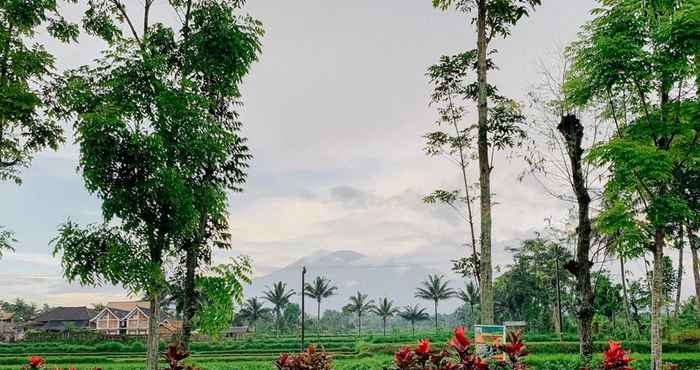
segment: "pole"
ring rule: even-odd
[[[305,275],[307,271],[305,266],[302,267],[301,282],[301,348],[301,352],[305,351],[304,345],[305,347],[305,288]]]
[[[560,282],[559,265],[559,246],[555,243],[556,259],[555,257],[556,269],[556,277],[557,299],[557,312],[559,324],[559,336],[560,342],[563,342],[563,324],[562,319],[561,296]]]

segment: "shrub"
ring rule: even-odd
[[[604,352],[604,358],[603,365],[605,370],[634,370],[628,365],[633,361],[628,357],[628,353],[622,349],[620,344],[613,341],[609,341],[609,346],[608,350]]]
[[[278,370],[328,370],[332,369],[332,357],[324,351],[317,351],[314,345],[310,345],[305,352],[291,356],[286,353],[281,354],[278,359],[273,363]]]
[[[683,344],[695,345],[700,344],[700,329],[687,329],[674,334],[670,338],[675,342]]]

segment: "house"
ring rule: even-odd
[[[248,326],[232,326],[227,330],[223,333],[224,338],[225,337],[230,337],[235,338],[237,339],[246,337],[255,333],[255,329]]]
[[[90,320],[95,330],[111,335],[131,335],[129,336],[147,335],[149,330],[148,324],[151,313],[149,302],[141,301],[134,302],[110,302]],[[162,337],[169,337],[179,332],[182,327],[182,322],[164,314],[159,327],[159,332]]]
[[[57,307],[42,314],[24,325],[26,329],[48,332],[62,332],[74,330],[84,330],[90,328],[90,320],[94,315],[94,311],[84,306],[78,307]]]

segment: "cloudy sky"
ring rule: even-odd
[[[260,276],[317,251],[351,250],[375,257],[431,255],[431,261],[458,254],[465,239],[466,227],[448,210],[422,204],[421,197],[433,189],[458,187],[457,169],[443,159],[424,156],[422,135],[431,129],[437,113],[427,104],[430,91],[424,70],[441,56],[473,48],[476,40],[465,16],[433,9],[429,0],[284,1],[250,0],[245,10],[265,23],[266,34],[261,59],[244,82],[243,123],[254,155],[245,192],[231,196],[231,222],[236,248],[231,254],[250,255]],[[85,190],[77,166],[77,149],[70,138],[59,151],[39,154],[31,167],[23,172],[24,184],[0,184],[0,223],[15,231],[17,252],[0,259],[0,300],[20,296],[36,302],[55,304],[84,304],[124,297],[119,288],[88,289],[66,284],[61,277],[60,260],[51,256],[50,240],[55,236],[58,225],[68,219],[86,223],[100,220],[99,201]],[[573,40],[580,26],[589,19],[594,0],[548,0],[532,17],[520,22],[509,39],[496,41],[498,70],[491,76],[503,93],[526,103],[526,95],[541,79],[541,64],[549,62],[557,49]],[[492,181],[497,204],[494,209],[494,239],[500,249],[541,229],[546,218],[562,219],[569,205],[547,197],[532,179],[517,180],[525,165],[518,159],[498,157]],[[92,62],[104,44],[84,36],[78,45],[64,46],[48,42],[49,48],[56,54],[60,70]],[[173,22],[173,18],[157,0],[154,12],[160,20]],[[496,263],[507,263],[507,255],[498,249]],[[69,11],[69,18],[79,19],[78,9]],[[219,253],[217,259],[223,261],[228,255]]]

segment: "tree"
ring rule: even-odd
[[[254,326],[258,319],[268,314],[271,310],[263,306],[265,305],[257,297],[253,297],[248,299],[244,305],[239,313],[241,317],[249,322],[249,325]]]
[[[457,293],[457,297],[467,305],[469,305],[470,310],[470,314],[474,315],[474,306],[478,305],[480,300],[480,294],[479,289],[472,281],[467,281],[465,284],[465,289],[460,289]]]
[[[611,280],[607,271],[593,273],[593,277],[595,281],[594,290],[595,299],[594,300],[595,304],[594,308],[597,313],[606,317],[612,325],[613,330],[615,327],[615,315],[619,310],[622,303],[621,288],[622,288],[620,284],[614,284]]]
[[[28,303],[20,298],[16,298],[14,303],[4,302],[0,305],[0,309],[6,312],[13,314],[13,320],[17,323],[24,323],[36,317],[39,312],[37,305],[34,303]]]
[[[358,335],[362,334],[361,333],[362,325],[362,317],[364,313],[371,312],[374,308],[374,300],[368,300],[368,295],[362,293],[358,291],[354,296],[349,297],[349,303],[342,309],[347,312],[357,314],[358,331]]]
[[[305,288],[304,294],[309,297],[316,300],[317,304],[317,330],[320,335],[321,329],[321,303],[323,299],[328,298],[334,295],[338,288],[332,285],[330,280],[323,277],[318,276],[312,283],[306,283]]]
[[[540,0],[432,0],[433,6],[443,10],[453,7],[461,12],[470,13],[475,7],[477,14],[472,21],[477,27],[477,50],[469,53],[475,57],[477,73],[477,84],[473,86],[471,95],[477,103],[478,109],[477,140],[479,169],[480,199],[480,244],[481,248],[479,269],[480,273],[482,324],[494,324],[493,299],[491,249],[492,216],[490,211],[492,207],[490,177],[493,167],[493,153],[488,153],[498,147],[494,140],[502,139],[510,145],[514,131],[509,129],[512,125],[512,116],[500,121],[498,112],[493,112],[489,121],[489,97],[494,98],[493,87],[488,84],[487,73],[493,64],[486,56],[490,54],[489,46],[494,37],[499,36],[505,37],[509,35],[512,27],[524,16],[528,15],[529,9],[540,4]],[[496,134],[499,124],[507,130],[501,130],[501,134]]]
[[[455,297],[457,294],[454,289],[449,287],[449,280],[446,280],[443,275],[429,275],[427,280],[423,281],[420,288],[419,286],[416,290],[415,297],[433,301],[434,305],[435,325],[436,333],[438,330],[438,305],[439,301],[446,300]]]
[[[610,171],[605,188],[606,207],[596,223],[603,233],[613,236],[623,231],[622,237],[653,255],[653,277],[651,307],[651,370],[659,370],[662,366],[661,321],[664,249],[669,229],[692,216],[692,211],[686,199],[678,195],[676,170],[697,162],[698,152],[696,116],[697,99],[687,93],[697,78],[700,64],[695,58],[700,52],[697,12],[700,5],[695,2],[673,1],[651,3],[640,0],[615,0],[602,2],[594,20],[584,27],[580,40],[573,45],[574,63],[568,84],[570,100],[581,106],[593,103],[597,100],[610,101],[612,106],[626,96],[629,116],[610,115],[620,130],[615,137],[591,151],[588,157],[597,165],[606,167]]]
[[[584,127],[576,116],[571,114],[562,117],[557,129],[565,139],[566,149],[570,162],[572,187],[577,201],[577,226],[576,257],[565,264],[566,269],[576,277],[578,306],[577,313],[579,329],[580,347],[580,355],[586,362],[590,360],[593,354],[591,325],[594,312],[594,295],[592,291],[590,272],[593,265],[590,259],[592,225],[590,217],[590,207],[591,199],[582,163],[582,159],[584,152],[582,145],[584,132]]]
[[[185,258],[185,341],[194,319],[195,289],[195,279],[191,261],[210,261],[210,245],[227,246],[229,238],[226,223],[227,190],[237,190],[244,177],[245,160],[249,157],[243,139],[236,134],[240,123],[233,108],[239,95],[237,85],[258,53],[261,30],[255,20],[234,15],[242,3],[222,1],[174,1],[168,3],[183,23],[172,27],[162,23],[148,23],[153,0],[144,1],[142,9],[143,31],[139,33],[132,22],[133,10],[120,0],[90,1],[82,22],[88,34],[99,36],[109,45],[97,67],[83,67],[66,73],[66,82],[59,87],[60,94],[57,112],[73,121],[81,148],[81,165],[88,189],[102,197],[105,225],[114,218],[120,218],[120,228],[103,227],[92,229],[89,235],[130,242],[132,253],[121,257],[138,258],[145,265],[138,268],[152,279],[146,282],[113,271],[110,282],[120,282],[138,289],[147,289],[154,310],[151,316],[148,368],[155,369],[157,359],[157,339],[158,301],[167,287],[161,268],[166,257],[189,253],[190,259]],[[62,238],[68,238],[68,232],[79,232],[78,228],[71,225],[62,229]],[[129,36],[122,34],[120,23],[128,25]],[[96,242],[92,252],[104,253]],[[80,279],[87,283],[96,280],[83,275]]]
[[[427,313],[425,308],[422,308],[417,305],[412,306],[406,306],[403,310],[399,312],[399,316],[411,323],[412,335],[415,335],[415,323],[419,321],[424,321],[429,319],[429,315]]]
[[[379,299],[378,304],[374,307],[373,312],[382,319],[383,333],[386,337],[386,329],[387,319],[391,318],[399,311],[394,305],[392,301],[385,297],[386,298]]]
[[[277,325],[278,335],[281,328],[281,320],[283,311],[290,302],[290,298],[296,294],[293,290],[287,291],[287,287],[286,283],[281,281],[274,283],[272,288],[263,293],[264,295],[264,299],[271,303],[273,306],[273,311],[275,315]]]

